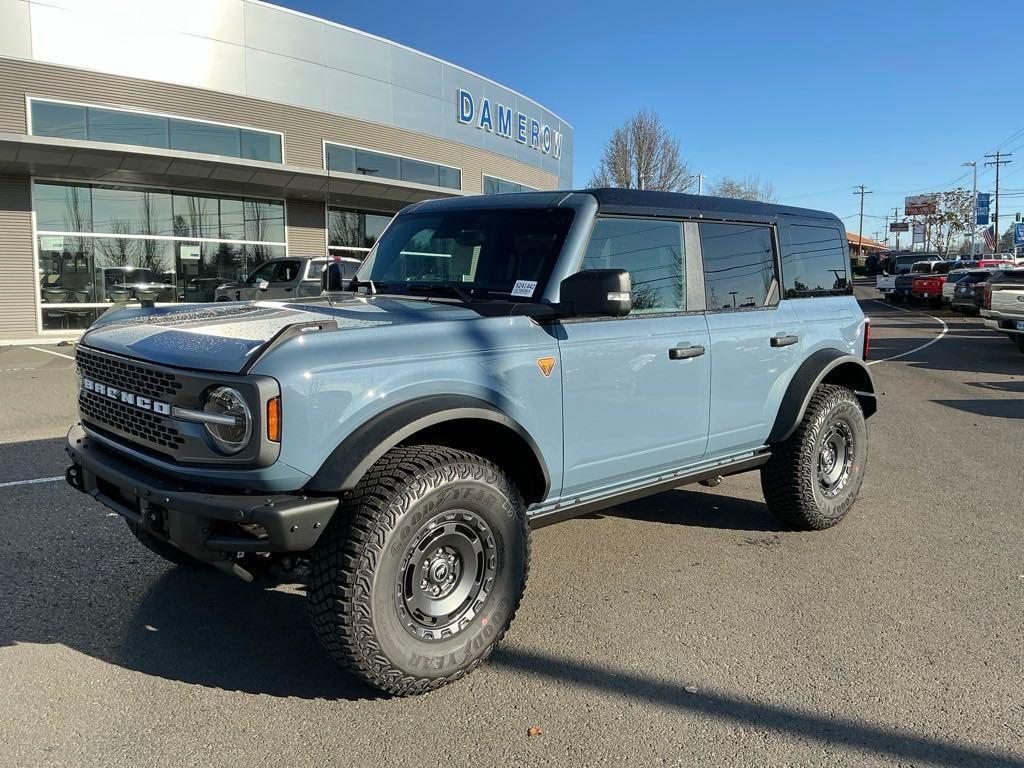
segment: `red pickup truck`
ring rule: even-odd
[[[911,289],[911,297],[927,301],[936,306],[941,306],[942,302],[943,287],[948,277],[949,270],[965,267],[976,268],[987,268],[1005,266],[1014,266],[1013,262],[994,259],[981,259],[969,261],[965,260],[949,262],[934,266],[932,274],[924,274],[914,278]]]

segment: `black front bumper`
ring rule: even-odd
[[[66,449],[72,462],[65,477],[72,487],[93,497],[112,510],[156,536],[172,543],[184,551],[200,559],[215,562],[239,552],[302,552],[312,548],[330,520],[339,502],[337,497],[318,497],[295,494],[241,494],[190,488],[181,481],[155,472],[110,450],[88,435],[79,424],[68,432]]]

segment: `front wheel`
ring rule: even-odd
[[[761,485],[766,502],[772,513],[793,527],[805,530],[821,530],[837,524],[846,514],[855,501],[863,481],[867,452],[867,433],[862,409],[854,393],[845,387],[821,384],[812,396],[802,421],[790,437],[774,448],[770,459],[761,469]]]
[[[529,561],[529,534],[524,503],[518,490],[498,467],[478,456],[440,446],[415,446],[392,449],[363,478],[312,553],[308,606],[314,630],[331,657],[366,682],[394,696],[427,692],[462,677],[489,657],[511,623],[525,588]]]

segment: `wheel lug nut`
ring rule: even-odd
[[[424,578],[420,583],[420,588],[422,589],[426,589],[428,585],[427,581]]]

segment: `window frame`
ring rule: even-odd
[[[265,162],[274,165],[286,165],[287,151],[285,133],[277,130],[211,120],[201,119],[127,106],[84,102],[25,94],[26,110],[27,135],[34,135],[32,116],[32,102],[39,102],[78,107],[86,109],[92,108],[112,111],[116,111],[169,120],[178,120],[182,121],[267,134],[279,137],[281,150],[281,161],[259,160],[243,157],[217,154],[213,156],[251,162]],[[123,144],[117,142],[101,142],[87,138],[75,140],[97,143],[115,143],[121,146],[155,149],[149,145]],[[192,151],[158,147],[169,152],[190,152]],[[86,132],[88,136],[88,112],[86,111]],[[168,143],[170,139],[170,126],[168,122]]]
[[[418,157],[414,157],[388,151],[357,145],[322,139],[322,157],[323,169],[329,172],[340,173],[357,176],[366,179],[398,182],[402,184],[414,184],[420,187],[430,187],[434,189],[464,191],[465,177],[464,169],[459,166]],[[328,146],[333,146],[341,148],[368,152],[410,161],[429,164],[457,171],[459,175],[459,187],[452,187],[429,185],[397,178],[381,176],[373,176],[328,168]]]

